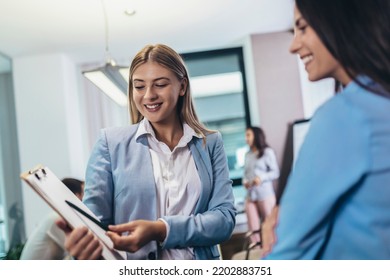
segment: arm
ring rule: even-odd
[[[253,186],[253,180],[250,180],[249,177],[249,172],[248,153],[246,153],[245,156],[244,169],[244,173],[242,177],[241,184],[247,189],[248,189]]]
[[[267,171],[259,170],[255,170],[256,175],[260,178],[260,182],[264,182],[271,181],[278,179],[279,177],[280,172],[275,153],[274,152],[271,148],[267,148],[263,156],[267,167]]]
[[[250,188],[252,184],[251,183],[249,179],[248,178],[248,165],[247,160],[248,162],[247,155],[248,154],[245,154],[244,171],[244,173],[242,179],[242,184],[246,189]]]
[[[302,147],[294,170],[290,176],[285,192],[282,197],[279,212],[279,223],[276,229],[277,241],[271,253],[267,258],[272,259],[313,259],[317,258],[331,228],[332,222],[338,210],[338,204],[342,199],[364,175],[369,163],[369,131],[367,123],[357,111],[347,107],[339,102],[326,107],[321,108],[313,119],[312,124]]]
[[[87,206],[102,222],[102,223],[107,225],[113,223],[113,216],[112,209],[114,188],[112,171],[111,167],[111,163],[105,131],[101,130],[99,138],[94,146],[89,159],[86,172],[85,191],[83,201]]]

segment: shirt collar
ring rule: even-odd
[[[156,138],[155,133],[149,121],[145,118],[139,123],[139,126],[135,135],[136,139],[144,135],[152,137],[152,139],[158,142]],[[202,138],[202,136],[196,133],[193,128],[190,127],[187,123],[183,123],[183,135],[179,142],[177,146],[182,147],[186,145],[191,141],[193,137]]]

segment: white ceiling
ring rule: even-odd
[[[293,0],[104,0],[108,17],[109,37],[109,47],[112,58],[128,61],[140,48],[149,43],[164,43],[169,45],[180,52],[214,49],[235,44],[250,34],[262,33],[288,30],[292,27],[293,5]],[[88,63],[103,61],[105,57],[105,33],[104,16],[101,0],[0,0],[0,53],[13,57],[49,53],[64,53],[77,63]],[[131,6],[136,9],[136,14],[131,17],[124,14],[124,10]]]

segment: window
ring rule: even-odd
[[[233,181],[233,185],[240,185],[243,171],[244,159],[246,150],[245,133],[246,127],[250,125],[250,120],[243,57],[242,47],[209,51],[181,54],[188,68],[191,84],[192,93],[197,113],[200,119],[208,128],[218,130],[222,135],[227,156],[230,176]]]
[[[9,249],[15,249],[16,246],[24,242],[24,229],[22,211],[22,195],[21,180],[19,179],[20,169],[18,142],[17,134],[15,105],[13,83],[12,63],[10,59],[0,53],[0,110],[1,114],[0,123],[0,211],[0,259],[4,257]]]

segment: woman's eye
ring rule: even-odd
[[[145,87],[143,86],[135,86],[133,87],[137,90],[141,90]]]
[[[298,26],[298,30],[302,33],[305,33],[305,31],[308,25],[304,25],[299,27]]]
[[[156,84],[156,87],[160,87],[161,88],[166,86],[168,84]]]

